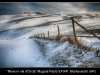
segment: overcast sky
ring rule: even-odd
[[[100,13],[100,2],[7,2],[9,3],[5,2],[7,3],[0,2],[0,15],[5,14],[21,14],[25,12],[25,11],[34,12],[41,11],[39,12],[46,13],[59,13],[63,12],[76,14],[91,13]]]

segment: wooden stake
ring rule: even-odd
[[[93,32],[87,29],[77,22],[71,17],[70,19],[74,21],[75,23],[88,32],[92,34],[92,35],[100,40],[100,37],[99,37]]]
[[[41,33],[41,37],[42,39],[42,35]]]
[[[39,35],[38,33],[38,37],[39,39]]]
[[[59,42],[60,39],[60,30],[58,25],[57,24],[58,31],[58,35],[57,38]]]
[[[77,44],[78,42],[76,34],[75,25],[73,20],[72,21],[73,31],[75,39],[75,43]],[[72,17],[70,18],[74,19],[74,17]]]
[[[49,37],[49,30],[48,32],[48,39]]]
[[[43,32],[44,38],[45,40],[45,34]]]

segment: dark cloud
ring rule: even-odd
[[[100,3],[84,3],[84,7],[87,8],[88,11],[99,11],[100,13]]]
[[[8,3],[0,3],[0,14],[19,14],[20,13],[21,14],[25,12],[26,11],[34,12],[39,11],[43,12],[44,13],[57,13],[61,12],[74,13],[88,13],[95,12],[100,13],[100,3],[90,3],[86,2],[88,3],[84,2],[10,2]]]
[[[21,13],[16,10],[16,9],[5,7],[0,6],[0,15],[5,14],[19,14]]]

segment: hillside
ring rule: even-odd
[[[96,30],[100,28],[100,15],[81,14],[68,14],[62,13],[64,14],[55,14],[37,15],[33,14],[29,15],[22,14],[10,15],[0,15],[0,61],[0,67],[100,67],[100,51],[95,50],[93,51],[89,51],[84,49],[78,48],[74,45],[70,44],[68,41],[64,41],[58,42],[54,40],[47,40],[35,38],[29,38],[32,36],[37,35],[35,34],[47,33],[47,31],[50,31],[50,36],[56,36],[57,34],[57,25],[59,25],[61,32],[62,35],[66,35],[70,34],[73,35],[72,21],[70,19],[71,16],[74,16],[75,20],[77,21],[84,26],[90,29],[96,29]],[[94,46],[94,47],[99,48],[100,42],[98,39],[94,38],[80,38],[84,41],[84,45],[89,46],[91,46],[96,40],[96,44]],[[86,33],[83,34],[84,31],[79,27],[77,26],[76,28],[79,36],[80,35],[82,34],[85,35],[91,35]],[[99,31],[98,34],[99,36]],[[78,31],[79,30],[81,31]]]

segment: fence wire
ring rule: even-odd
[[[81,43],[82,41],[84,45],[97,48],[100,48],[99,43],[100,45],[100,40],[99,39],[94,37],[93,35],[82,28],[75,23],[74,22],[75,26],[75,27],[77,39],[81,41]],[[100,17],[96,17],[98,18],[89,18],[77,19],[73,19],[76,21],[88,30],[94,33],[95,35],[100,36]],[[71,20],[66,22],[68,23],[65,25],[64,26],[62,22],[61,24],[63,25],[58,25],[60,30],[60,35],[63,36],[68,36],[69,35],[74,37],[73,26],[72,25],[72,21]],[[56,36],[58,36],[58,31],[57,26],[54,26],[55,30],[53,31],[49,31],[49,37]],[[45,33],[44,33],[45,34],[41,36],[44,36],[45,35],[45,37],[48,37],[48,31]],[[40,34],[38,35],[41,35],[43,33]]]

